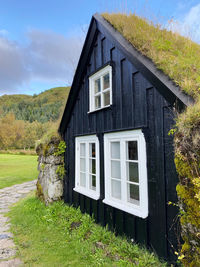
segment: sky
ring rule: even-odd
[[[118,12],[135,13],[162,25],[167,28],[177,31],[199,43],[200,43],[200,0],[167,0],[163,1],[153,0],[27,0],[0,0],[0,95],[7,94],[37,94],[47,89],[58,86],[66,86],[71,85],[84,41],[91,18],[94,13],[111,12]]]

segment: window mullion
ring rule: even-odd
[[[89,88],[90,100],[90,107],[92,111],[94,108],[94,80],[90,80]]]
[[[85,158],[86,162],[86,189],[90,190],[89,189],[89,142],[86,142],[86,154]]]
[[[127,198],[127,194],[126,177],[126,160],[125,141],[123,140],[122,139],[120,143],[121,157],[121,188],[122,196],[121,198],[123,202],[126,202]]]
[[[112,69],[111,67],[109,72],[110,84],[110,105],[112,105]]]
[[[142,192],[143,190],[143,186],[141,182],[142,173],[140,172],[142,172],[141,167],[141,157],[140,159],[141,155],[141,143],[140,138],[137,139],[138,149],[138,177],[139,175],[138,180],[139,187],[140,203],[140,207],[142,204],[143,200],[143,196]]]
[[[104,88],[103,92],[107,92],[110,91],[110,87],[109,87],[105,89]]]
[[[94,94],[94,81],[92,78],[90,85],[91,87],[89,91],[90,92],[90,96],[91,104],[90,102],[91,108],[92,111],[94,108],[94,101],[95,103]]]
[[[101,76],[101,84],[100,82],[101,90],[101,108],[104,107],[104,103],[103,94],[103,76]]]
[[[107,157],[108,167],[108,171],[107,169],[108,173],[108,178],[109,180],[107,182],[108,191],[107,189],[107,195],[110,199],[111,195],[111,189],[112,191],[111,184],[111,151],[110,146],[111,148],[111,142],[109,142],[111,141],[107,142],[106,146],[108,150],[107,153],[108,151],[107,155],[108,159]]]
[[[77,142],[77,149],[76,154],[77,152],[76,156],[77,166],[77,177],[76,186],[79,186],[80,184],[80,144],[81,143]]]
[[[97,142],[95,140],[95,151],[96,155],[95,159],[96,169],[96,192],[99,192],[99,160],[98,156],[99,150],[97,146]]]

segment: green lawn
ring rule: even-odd
[[[0,189],[6,187],[11,186],[15,184],[18,184],[36,179],[38,175],[37,166],[37,156],[29,155],[20,155],[4,154],[0,154]]]
[[[47,206],[41,202],[32,195],[22,200],[15,205],[9,213],[11,220],[11,230],[14,234],[14,240],[18,249],[18,255],[25,264],[22,266],[57,267],[72,266],[76,267],[81,266],[122,266],[155,267],[167,266],[166,264],[159,261],[157,257],[153,254],[135,244],[128,242],[125,238],[117,237],[112,233],[106,229],[94,223],[93,219],[89,215],[80,213],[80,210],[69,206],[60,201]]]

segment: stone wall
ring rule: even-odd
[[[55,138],[45,145],[40,144],[36,150],[36,151],[38,155],[38,168],[39,172],[37,184],[37,193],[36,191],[37,196],[47,204],[57,200],[61,199],[63,195],[63,181],[62,177],[60,177],[58,170],[64,164],[63,161],[63,156],[61,155],[55,155],[60,141],[59,139]]]

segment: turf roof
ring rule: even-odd
[[[137,49],[144,55],[151,59],[155,64],[157,68],[161,70],[167,75],[187,94],[191,96],[195,99],[199,98],[200,94],[200,45],[192,41],[188,38],[182,36],[177,33],[174,33],[165,29],[162,29],[160,25],[155,25],[148,21],[133,14],[129,15],[118,13],[111,14],[105,13],[101,15],[117,30]]]

